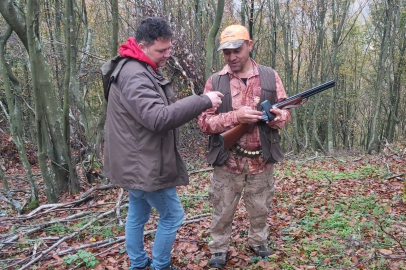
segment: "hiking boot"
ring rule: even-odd
[[[225,267],[227,259],[227,252],[220,252],[218,253],[214,253],[211,258],[208,264],[211,268],[221,268]]]
[[[130,270],[146,270],[150,269],[151,263],[152,265],[152,261],[149,257],[148,260],[145,266],[143,267],[130,267]]]
[[[171,264],[169,264],[169,265],[159,270],[177,270],[177,268],[176,268]],[[154,265],[151,265],[151,269],[154,270],[158,270],[152,266]]]
[[[272,252],[264,245],[260,245],[262,246],[256,246],[254,247],[250,246],[250,249],[258,256],[262,257],[266,257],[272,254]]]

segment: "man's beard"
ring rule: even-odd
[[[242,69],[242,65],[239,65],[235,67],[230,66],[230,69],[234,72],[240,72]]]

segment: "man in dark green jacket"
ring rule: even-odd
[[[121,45],[119,52],[122,56],[131,58],[123,67],[116,81],[111,85],[108,102],[104,155],[105,153],[104,167],[106,174],[116,186],[126,188],[129,192],[129,208],[126,223],[126,247],[131,263],[130,269],[147,269],[152,262],[144,250],[143,239],[144,224],[148,221],[152,207],[156,208],[160,215],[159,222],[152,252],[153,269],[175,269],[170,262],[170,254],[178,229],[181,225],[184,215],[183,209],[176,192],[176,186],[189,184],[187,170],[177,150],[178,133],[177,128],[196,117],[207,109],[220,106],[222,94],[218,91],[199,96],[195,95],[176,101],[171,83],[163,76],[159,68],[164,66],[170,56],[172,31],[165,20],[156,17],[143,20],[137,30],[135,39],[130,37],[125,44]]]

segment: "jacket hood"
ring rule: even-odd
[[[155,71],[157,71],[157,67],[155,63],[141,50],[136,42],[134,37],[129,37],[131,38],[128,38],[126,43],[122,44],[119,49],[119,54],[124,57],[130,57],[145,63],[149,64],[154,70]]]

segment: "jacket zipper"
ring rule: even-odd
[[[164,175],[163,174],[163,165],[164,161],[163,154],[163,138],[161,138],[160,151],[160,176]]]

